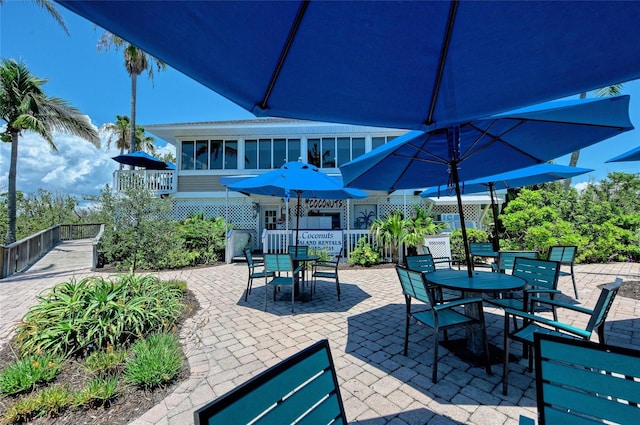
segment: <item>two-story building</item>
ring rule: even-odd
[[[290,203],[288,215],[283,198],[248,195],[230,191],[220,182],[257,175],[279,167],[288,161],[302,160],[316,166],[329,175],[340,175],[339,167],[365,153],[382,145],[403,134],[406,130],[273,118],[231,121],[145,125],[145,130],[176,147],[177,164],[170,179],[164,179],[158,194],[171,197],[173,204],[174,219],[182,219],[193,213],[203,212],[205,216],[224,216],[228,222],[233,223],[233,228],[249,235],[248,242],[254,249],[265,248],[265,234],[293,228],[295,221],[294,205]],[[357,200],[326,200],[314,199],[304,200],[300,209],[300,228],[313,229],[342,229],[348,236],[348,245],[354,244],[360,236],[368,234],[367,229],[372,220],[397,210],[410,214],[417,203],[451,220],[458,207],[446,197],[430,201],[420,198],[418,189],[390,193],[366,191],[371,196]],[[488,196],[467,198],[464,205],[467,222],[472,227],[479,227],[488,202]],[[130,170],[115,171],[114,183],[123,180],[121,174]],[[423,186],[429,186],[428,175]],[[149,169],[149,173],[162,174]]]

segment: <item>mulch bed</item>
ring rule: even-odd
[[[95,408],[69,409],[54,417],[47,417],[35,418],[28,424],[43,425],[57,424],[90,425],[122,425],[127,424],[144,414],[174,391],[179,384],[190,377],[190,371],[188,363],[183,353],[183,366],[178,376],[168,385],[149,391],[128,385],[121,385],[118,390],[118,397],[107,406]],[[78,389],[84,381],[90,379],[81,362],[71,361],[65,363],[64,368],[52,383],[58,385],[67,386],[73,391]],[[186,319],[193,316],[200,308],[197,297],[188,289],[185,294],[184,301],[188,309],[178,323],[180,329]],[[13,340],[0,351],[0,370],[4,369],[7,365],[15,360],[16,347]],[[0,417],[2,417],[10,404],[18,398],[15,396],[0,397]]]

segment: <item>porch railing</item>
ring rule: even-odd
[[[16,273],[24,270],[34,263],[58,244],[62,241],[67,240],[87,239],[94,238],[100,230],[101,224],[61,224],[56,225],[6,246],[0,246],[0,278],[4,278]]]
[[[177,188],[177,180],[175,170],[146,170],[116,170],[113,174],[113,187],[115,191],[123,191],[133,186],[142,186],[153,192],[158,196],[176,192]]]

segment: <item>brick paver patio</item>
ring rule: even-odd
[[[535,418],[535,387],[533,375],[526,372],[526,361],[511,364],[509,396],[502,396],[500,382],[502,375],[501,364],[493,365],[493,375],[487,376],[482,367],[473,367],[442,348],[439,363],[439,382],[431,383],[432,343],[431,330],[412,324],[408,357],[402,354],[404,326],[404,301],[394,269],[349,269],[340,271],[342,295],[339,303],[332,282],[320,282],[312,302],[296,303],[294,316],[290,311],[290,303],[269,301],[267,312],[264,311],[264,284],[257,280],[247,302],[243,301],[247,272],[246,264],[238,264],[160,273],[162,278],[183,278],[200,302],[201,310],[185,324],[181,334],[192,373],[173,393],[133,423],[137,425],[158,424],[184,425],[193,422],[193,411],[268,367],[320,339],[329,338],[349,422],[355,424],[517,424],[520,414]],[[0,281],[0,303],[3,319],[0,324],[0,346],[9,340],[14,325],[27,310],[39,291],[72,277],[81,278],[90,274],[91,248],[87,242],[65,242],[43,258],[27,272]],[[611,282],[618,276],[626,280],[640,280],[640,265],[636,263],[577,265],[576,272],[581,306],[593,307],[599,293],[598,285]],[[609,316],[607,331],[607,343],[640,348],[640,301],[618,296]],[[503,315],[501,311],[487,306],[485,310],[490,342],[502,348]],[[568,297],[573,294],[570,277],[561,277],[560,288]],[[583,318],[560,313],[561,320],[583,324]],[[519,346],[514,344],[515,354],[520,354]]]

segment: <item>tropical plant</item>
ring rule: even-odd
[[[165,63],[147,54],[147,53],[117,36],[108,32],[104,32],[98,42],[98,51],[108,51],[110,47],[114,47],[116,51],[122,49],[124,56],[124,65],[131,79],[131,102],[130,123],[129,152],[135,151],[136,129],[136,110],[137,88],[137,77],[146,71],[149,78],[153,81],[154,73],[154,68],[158,71],[162,71],[166,69]]]
[[[358,241],[355,248],[351,253],[348,260],[349,264],[354,265],[359,265],[367,267],[370,266],[375,265],[380,263],[380,255],[378,251],[374,250],[365,237],[361,237]]]
[[[375,239],[379,246],[386,246],[390,248],[393,262],[398,262],[398,250],[400,246],[404,241],[408,234],[408,229],[405,221],[401,213],[396,211],[382,218],[378,218],[373,221],[370,229],[370,233]]]
[[[122,115],[116,115],[116,121],[113,123],[106,123],[100,128],[100,132],[108,135],[107,145],[108,150],[113,142],[122,154],[130,149],[130,121],[128,116]],[[155,156],[155,152],[154,137],[146,135],[144,128],[140,126],[136,126],[135,143],[133,150],[143,150]],[[119,169],[123,170],[123,165],[121,162]]]
[[[415,249],[424,245],[425,237],[431,235],[439,234],[446,226],[445,224],[438,224],[434,222],[430,212],[418,205],[414,205],[414,211],[413,216],[405,221],[407,232],[403,241],[407,246]]]
[[[47,80],[35,77],[28,69],[24,63],[8,59],[3,59],[0,68],[0,117],[6,124],[0,137],[3,142],[11,143],[11,155],[9,163],[7,206],[7,227],[6,244],[16,242],[16,196],[17,166],[19,136],[25,131],[33,131],[45,139],[53,150],[57,150],[53,138],[53,131],[65,132],[79,137],[99,147],[100,141],[97,131],[91,123],[88,117],[62,99],[47,96],[41,87]]]

